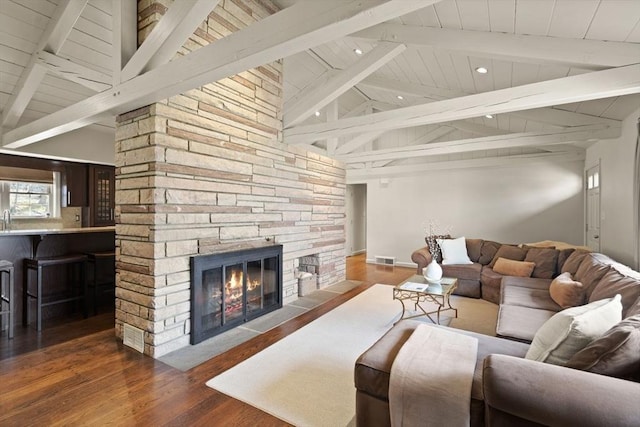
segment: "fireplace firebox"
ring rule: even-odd
[[[191,258],[191,344],[196,344],[206,339],[282,307],[282,245],[274,245],[265,247],[254,248],[216,254],[195,256]]]

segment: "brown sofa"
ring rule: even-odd
[[[639,358],[631,362],[633,371],[620,378],[609,376],[597,366],[582,370],[523,359],[530,343],[539,327],[562,308],[552,300],[549,291],[550,279],[501,276],[498,295],[499,309],[496,337],[459,330],[455,332],[476,337],[478,341],[477,362],[473,381],[470,406],[473,426],[494,425],[504,426],[525,425],[640,426],[640,347],[637,353]],[[390,426],[388,400],[389,374],[397,353],[420,322],[416,321],[402,321],[397,324],[357,360],[355,368],[356,406],[357,426]],[[640,327],[640,274],[602,254],[582,251],[574,251],[559,265],[558,272],[568,271],[583,284],[586,292],[586,303],[618,295],[622,295],[623,321]]]
[[[457,265],[442,265],[444,276],[458,278],[458,286],[454,294],[475,298],[482,298],[495,304],[499,303],[500,288],[503,275],[493,271],[494,258],[502,256],[514,260],[535,262],[537,266],[533,273],[532,278],[551,279],[558,273],[566,260],[576,249],[563,244],[562,249],[556,249],[552,246],[540,247],[521,247],[511,244],[504,244],[494,241],[479,239],[466,239],[465,241],[468,255],[473,264]],[[430,263],[432,258],[429,248],[426,246],[413,252],[411,258],[413,262],[417,264],[417,274],[422,274],[422,269]],[[436,261],[441,262],[441,255]],[[585,252],[582,248],[578,250]]]

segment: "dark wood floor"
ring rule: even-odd
[[[288,424],[257,409],[205,386],[206,381],[274,343],[363,291],[375,283],[397,284],[416,272],[408,268],[369,265],[364,263],[364,255],[347,258],[347,279],[364,281],[362,285],[304,314],[186,372],[182,372],[124,346],[114,336],[112,310],[86,320],[79,320],[61,325],[50,325],[40,334],[19,327],[14,340],[8,340],[5,331],[0,338],[0,426],[47,425],[118,425],[145,426],[150,425],[201,426],[280,426]]]

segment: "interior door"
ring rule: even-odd
[[[592,250],[596,252],[600,252],[600,222],[601,218],[600,211],[600,186],[601,182],[600,175],[600,167],[599,164],[586,170],[586,176],[586,233],[585,237],[586,245]]]

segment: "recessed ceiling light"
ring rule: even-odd
[[[493,119],[494,117],[494,116],[490,114],[486,114],[485,117],[485,118],[489,119]]]
[[[488,69],[484,67],[479,67],[475,68],[475,71],[481,74],[485,74],[488,73]]]
[[[397,99],[402,100],[405,98],[401,95],[397,95]]]
[[[318,111],[317,111],[314,113],[316,117],[319,117],[320,116],[320,112]]]
[[[357,48],[355,48],[354,51],[354,53],[358,55],[362,55],[363,53],[363,51],[361,49]]]

